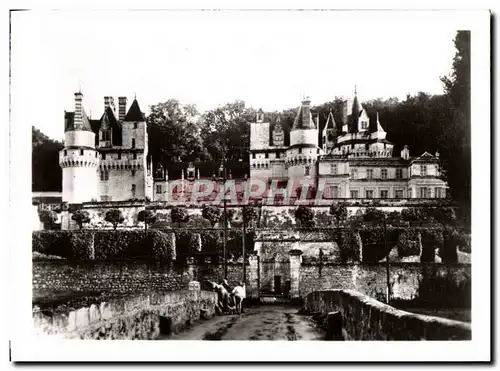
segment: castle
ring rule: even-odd
[[[322,130],[318,120],[313,119],[308,98],[303,100],[289,133],[284,130],[279,116],[272,120],[267,119],[263,111],[259,109],[254,122],[250,123],[250,178],[236,180],[236,192],[242,194],[248,181],[260,180],[275,189],[284,184],[291,197],[300,198],[301,182],[309,182],[314,190],[321,190],[321,203],[326,204],[335,199],[437,199],[446,197],[447,183],[442,179],[438,153],[432,155],[426,152],[418,157],[411,157],[409,149],[406,145],[398,156],[393,156],[393,144],[386,140],[386,133],[378,118],[370,118],[355,93],[354,98],[344,102],[342,121],[338,126],[331,111]],[[169,179],[168,174],[160,165],[153,172],[153,166],[148,157],[148,138],[145,116],[135,98],[127,110],[127,97],[119,97],[117,113],[113,97],[104,96],[104,112],[99,120],[93,120],[87,116],[83,106],[83,94],[79,91],[75,96],[75,112],[65,112],[65,147],[60,153],[60,165],[63,170],[62,202],[71,203],[106,201],[146,200],[169,202],[180,192],[185,200],[189,200],[200,177],[199,169],[192,164],[181,170],[181,179]],[[222,167],[217,175],[212,175],[215,185],[212,195],[205,197],[206,202],[214,201],[222,183]],[[269,190],[262,198],[270,197]]]
[[[418,157],[411,157],[408,146],[404,146],[399,157],[393,157],[393,144],[386,140],[386,133],[379,122],[378,113],[376,119],[370,119],[355,93],[354,98],[344,102],[341,126],[337,124],[331,111],[320,136],[319,120],[314,120],[311,113],[309,99],[303,100],[289,134],[289,146],[285,146],[284,131],[278,116],[272,126],[260,109],[255,122],[251,123],[250,168],[250,178],[263,179],[268,182],[285,183],[296,180],[310,180],[313,188],[322,190],[322,199],[412,199],[445,198],[447,186],[441,175],[439,160],[439,153],[432,155],[426,152]],[[300,187],[295,184],[291,192],[299,192]]]
[[[151,163],[147,162],[148,140],[145,115],[141,111],[136,98],[127,110],[127,97],[118,97],[118,114],[116,110],[113,97],[104,96],[104,112],[100,119],[94,120],[88,117],[83,106],[83,94],[79,91],[75,96],[75,107],[74,112],[65,112],[65,145],[59,156],[59,162],[63,172],[62,201],[69,203],[77,203],[97,201],[120,201],[134,199],[152,199],[153,183]]]

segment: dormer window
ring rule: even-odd
[[[366,129],[368,128],[368,124],[367,121],[362,121],[361,123],[361,127],[362,129]]]
[[[105,141],[110,141],[111,139],[111,130],[103,130],[102,133],[101,137],[102,139],[100,140]]]
[[[421,164],[420,169],[421,176],[426,176],[427,174],[427,167],[426,165],[422,165]]]
[[[80,149],[80,155],[83,156],[84,154],[84,150],[82,149]]]
[[[138,128],[138,124],[136,121],[134,124],[134,129],[137,129]]]

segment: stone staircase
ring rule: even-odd
[[[259,298],[261,304],[290,304],[291,300],[287,297],[282,295],[283,294],[267,293],[261,293]]]

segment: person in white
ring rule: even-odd
[[[242,312],[242,303],[243,301],[246,297],[246,290],[245,285],[241,281],[237,287],[236,285],[232,291],[232,295],[234,299],[235,304],[237,313],[241,314]]]

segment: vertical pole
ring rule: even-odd
[[[242,246],[243,266],[243,281],[242,279],[243,284],[246,284],[246,233],[246,207],[244,204],[242,208],[243,230]]]
[[[227,220],[226,199],[226,166],[225,155],[223,158],[223,183],[224,181],[223,188],[223,210],[224,232],[224,242],[223,249],[224,269],[224,278],[227,279]]]
[[[386,216],[384,212],[384,238],[385,242],[386,258],[386,268],[387,288],[387,304],[391,303],[390,302],[391,293],[390,286],[390,280],[389,259],[389,253],[388,246],[387,231]]]

